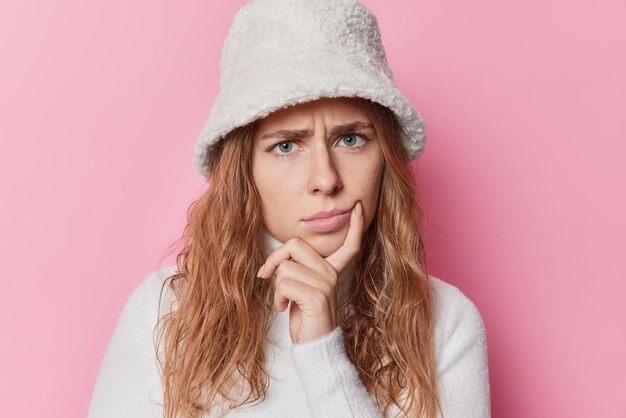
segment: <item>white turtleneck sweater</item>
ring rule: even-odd
[[[270,375],[270,384],[266,399],[252,406],[248,405],[230,411],[227,417],[246,417],[267,418],[294,417],[331,418],[335,417],[384,418],[383,414],[360,380],[355,366],[349,359],[345,351],[342,329],[338,327],[328,334],[316,340],[303,344],[293,344],[289,332],[289,308],[275,315],[269,337],[277,344],[266,347],[266,366]],[[150,273],[131,294],[118,320],[102,362],[89,409],[88,418],[159,418],[163,416],[162,384],[153,345],[153,330],[157,319],[159,295],[163,281],[177,270],[175,264]],[[490,417],[490,392],[487,355],[486,334],[482,318],[475,305],[457,288],[433,276],[429,276],[433,288],[435,357],[439,392],[444,418],[479,418]],[[340,275],[338,286],[338,300],[343,301],[354,273],[352,262]],[[267,255],[283,243],[266,233]],[[173,300],[172,292],[168,292],[161,305],[162,312]],[[393,405],[391,417],[400,410]]]

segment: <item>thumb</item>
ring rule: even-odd
[[[325,258],[339,273],[347,266],[354,256],[356,256],[360,250],[362,242],[362,238],[364,227],[364,220],[362,204],[359,200],[353,209],[351,213],[349,228],[344,242],[340,248],[332,254]]]

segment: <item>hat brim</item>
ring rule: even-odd
[[[373,66],[353,62],[341,57],[334,56],[326,51],[325,54],[313,54],[314,59],[307,56],[290,55],[287,60],[283,54],[280,58],[268,57],[262,62],[251,63],[235,74],[228,81],[220,80],[221,88],[215,100],[208,118],[194,148],[193,163],[197,171],[206,177],[211,173],[207,158],[209,147],[215,144],[232,130],[264,117],[279,109],[325,97],[360,97],[374,101],[389,108],[395,113],[402,125],[405,147],[410,158],[415,158],[423,153],[426,138],[424,121],[420,115],[400,92],[392,79],[386,73],[366,71]],[[320,56],[328,56],[334,58],[321,61]]]

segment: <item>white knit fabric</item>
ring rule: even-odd
[[[278,109],[324,97],[347,97],[356,96],[372,100],[390,108],[398,117],[402,127],[404,143],[410,158],[416,158],[423,153],[426,137],[424,120],[397,88],[386,58],[377,21],[372,12],[358,0],[252,0],[241,7],[235,16],[223,46],[220,62],[219,92],[213,103],[209,116],[194,147],[193,163],[197,171],[208,177],[211,162],[207,157],[207,148],[217,142],[233,129],[263,117]]]
[[[359,379],[356,368],[346,355],[342,331],[339,327],[320,339],[300,345],[294,345],[289,334],[289,309],[275,315],[270,332],[270,338],[274,343],[266,347],[266,365],[271,377],[267,398],[263,402],[233,410],[226,416],[263,418],[292,417],[331,418],[335,417],[382,418],[382,413]],[[173,265],[151,273],[132,293],[119,318],[101,365],[90,406],[88,418],[161,418],[163,413],[162,385],[153,348],[153,328],[156,323],[159,294],[163,280],[176,271]],[[430,276],[434,290],[435,327],[434,332],[437,379],[445,418],[490,418],[490,392],[485,329],[481,315],[474,304],[457,288],[435,277]],[[340,278],[339,296],[354,276],[344,270]],[[270,236],[268,252],[282,243]],[[162,302],[163,308],[174,302],[170,294]],[[399,412],[394,406],[391,416]]]

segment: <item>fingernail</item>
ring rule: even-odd
[[[263,272],[264,267],[264,263],[260,268],[257,273],[257,277],[261,277],[262,272]]]
[[[361,202],[359,200],[356,205],[356,211],[357,215],[362,216],[363,213],[362,208]]]

